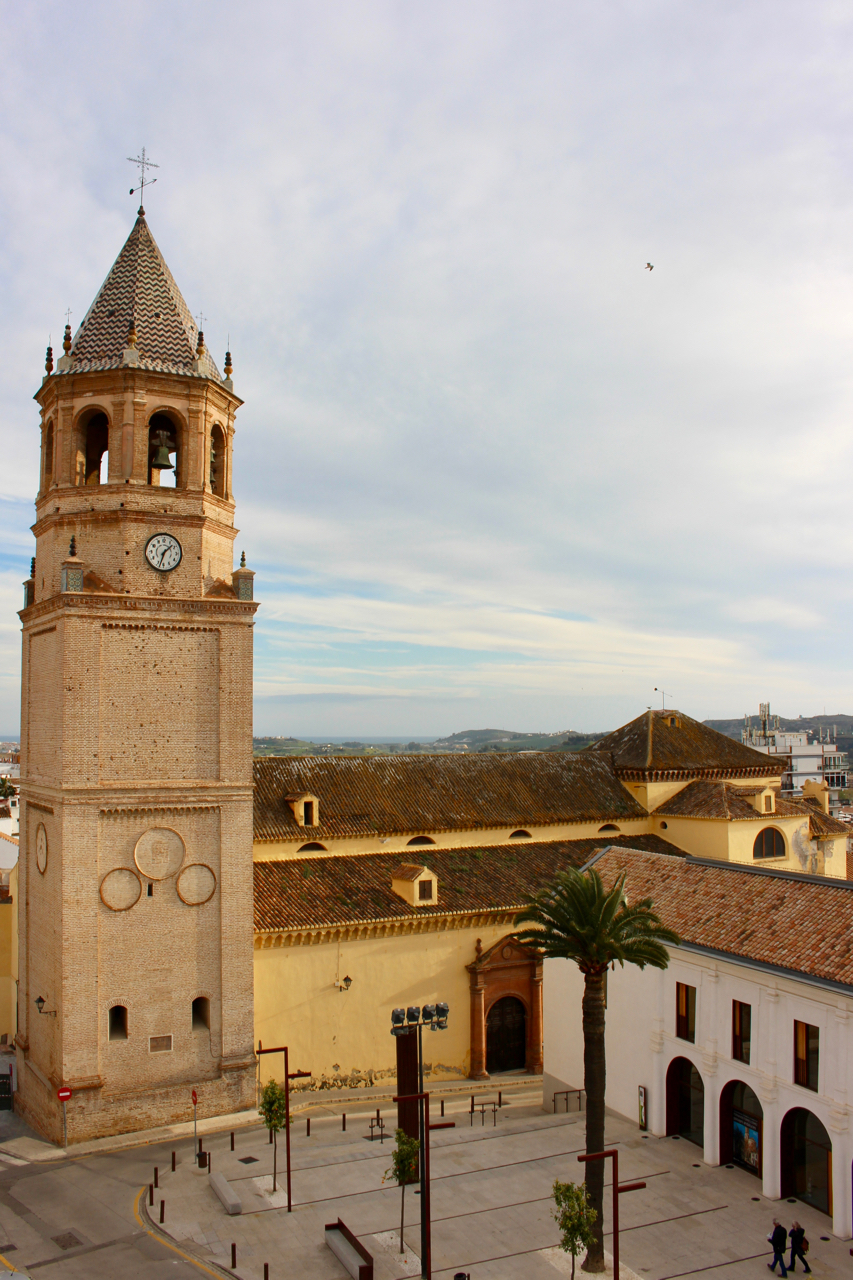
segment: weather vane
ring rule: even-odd
[[[126,157],[130,162],[139,166],[140,172],[140,182],[138,187],[129,189],[132,196],[138,190],[141,194],[140,211],[142,208],[142,203],[144,196],[144,189],[146,185],[151,186],[158,180],[155,178],[146,178],[146,170],[152,168],[158,168],[159,166],[147,158],[145,146],[143,146],[140,157]]]

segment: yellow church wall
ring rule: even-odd
[[[806,871],[844,878],[846,871],[845,837],[840,837],[840,851],[824,857],[810,841],[808,819],[756,814],[756,821],[676,817],[654,820],[653,831],[693,856],[799,872]],[[785,859],[756,860],[752,854],[757,833],[770,825],[780,831],[785,840],[786,854]],[[805,867],[797,851],[801,851],[808,861]]]
[[[306,827],[298,840],[286,841],[254,841],[253,857],[255,861],[274,861],[325,855],[322,850],[299,852],[304,843],[320,842],[328,854],[339,855],[397,853],[411,862],[431,848],[483,847],[508,843],[513,830],[524,829],[530,833],[531,842],[522,838],[511,842],[519,845],[540,841],[589,839],[601,834],[605,836],[644,834],[650,830],[648,817],[614,821],[616,829],[602,832],[603,820],[540,826],[522,824],[518,827],[428,833],[435,845],[411,846],[407,843],[417,832],[413,830],[392,836],[383,842],[377,835],[327,839],[312,834],[312,829]]]
[[[651,812],[684,789],[694,779],[689,778],[657,782],[622,782],[642,806]],[[780,780],[778,774],[773,774],[766,777],[752,778],[736,778],[726,779],[736,786],[740,783],[751,786],[770,786],[778,789]],[[652,830],[657,830],[653,825]]]
[[[475,943],[479,937],[485,950],[513,930],[509,915],[503,922],[424,933],[401,933],[349,941],[265,947],[261,935],[255,940],[255,1044],[260,1040],[265,1047],[289,1045],[291,1070],[311,1070],[315,1081],[335,1080],[337,1087],[396,1077],[396,1046],[390,1033],[392,1009],[444,1000],[450,1006],[448,1029],[440,1032],[424,1031],[424,1060],[433,1079],[467,1078],[470,1061],[470,989],[466,966],[476,958]],[[282,1077],[282,1059],[278,1054],[262,1057],[262,1080]],[[333,984],[347,975],[353,979],[348,992]]]

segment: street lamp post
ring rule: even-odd
[[[395,1008],[392,1012],[391,1034],[395,1036],[409,1035],[417,1031],[419,1092],[415,1095],[399,1095],[394,1101],[417,1101],[419,1110],[418,1118],[420,1158],[421,1225],[421,1275],[426,1280],[431,1279],[431,1237],[429,1171],[429,1095],[424,1090],[422,1031],[425,1025],[434,1031],[447,1029],[449,1006],[445,1003],[439,1002],[421,1007]]]

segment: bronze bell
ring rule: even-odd
[[[156,450],[151,464],[152,468],[161,471],[174,469],[169,456],[169,436],[168,432],[162,430],[156,433],[155,438]]]

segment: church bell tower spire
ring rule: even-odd
[[[190,1089],[198,1090],[200,1114],[221,1114],[253,1106],[251,690],[254,603],[252,573],[234,568],[233,444],[239,399],[217,368],[141,211],[127,240],[74,337],[69,325],[55,372],[50,349],[37,399],[41,417],[41,463],[35,522],[36,556],[22,611],[23,645],[19,906],[18,1105],[27,1120],[56,1141],[62,1129],[57,1087],[73,1089],[67,1112],[69,1142],[182,1120],[190,1116]]]

